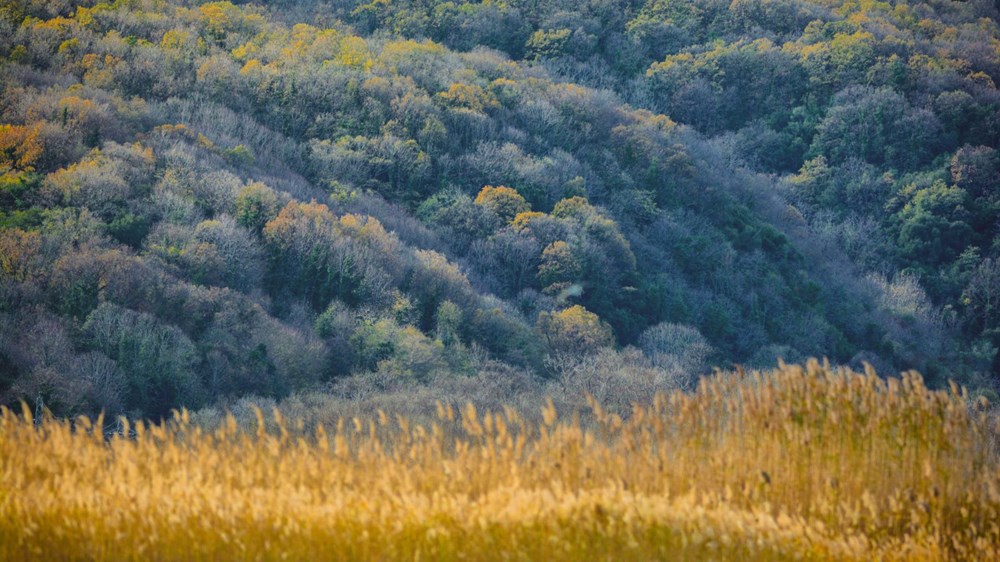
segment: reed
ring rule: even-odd
[[[269,420],[259,411],[255,430],[245,431],[232,417],[212,431],[192,424],[186,411],[159,425],[121,420],[122,431],[109,439],[99,430],[104,420],[33,420],[30,410],[0,412],[0,560],[763,560],[1000,560],[1000,468],[996,447],[997,425],[986,409],[959,390],[931,391],[914,372],[895,379],[812,364],[782,367],[770,373],[723,373],[703,380],[694,392],[658,396],[623,419],[592,402],[591,411],[560,416],[549,402],[536,422],[510,408],[495,413],[440,405],[435,422],[417,423],[381,410],[367,419],[342,419],[333,427],[304,428],[273,411]]]

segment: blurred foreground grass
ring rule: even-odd
[[[304,428],[274,412],[247,432],[231,416],[218,429],[206,430],[190,423],[186,411],[161,425],[121,422],[122,432],[108,440],[99,429],[103,420],[33,420],[29,411],[0,414],[0,560],[783,560],[1000,560],[1000,477],[996,422],[983,403],[968,400],[959,390],[929,391],[916,373],[890,379],[811,364],[805,367],[784,366],[771,373],[718,375],[704,380],[694,393],[660,396],[623,419],[592,404],[592,411],[561,417],[549,403],[537,424],[513,410],[479,413],[470,405],[458,412],[442,404],[435,422],[419,424],[380,410],[368,419],[343,419],[334,427]]]

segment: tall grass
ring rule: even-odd
[[[593,404],[590,412],[560,417],[549,402],[537,423],[510,409],[480,414],[471,404],[460,411],[440,405],[436,421],[420,425],[381,411],[366,419],[342,419],[333,427],[304,428],[274,412],[272,421],[259,414],[256,430],[242,430],[232,416],[214,431],[197,427],[184,411],[162,425],[123,422],[122,433],[107,440],[91,420],[33,420],[30,411],[0,413],[0,560],[654,560],[659,559],[1000,560],[1000,480],[995,421],[958,391],[929,391],[916,373],[890,379],[812,364],[783,367],[769,374],[727,374],[704,379],[695,392],[660,396],[623,419]]]

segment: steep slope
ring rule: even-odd
[[[283,396],[353,372],[416,380],[467,374],[485,357],[547,376],[559,375],[557,358],[638,344],[649,367],[670,381],[704,372],[711,366],[825,354],[838,362],[860,359],[931,370],[947,348],[945,334],[925,311],[893,308],[894,287],[859,276],[835,245],[816,238],[797,211],[776,195],[775,181],[746,171],[717,143],[665,116],[624,105],[616,94],[564,82],[549,71],[483,48],[457,53],[435,42],[395,38],[382,32],[359,35],[340,22],[286,25],[262,8],[219,3],[125,2],[44,5],[4,2],[0,27],[3,87],[0,97],[0,256],[0,390],[4,402],[39,400],[60,413],[105,409],[150,416],[244,394]]]
[[[723,150],[752,170],[788,175],[784,195],[818,235],[847,250],[856,265],[898,296],[885,304],[898,312],[917,311],[922,323],[947,325],[959,335],[947,360],[960,375],[994,387],[1000,379],[1000,335],[998,227],[1000,223],[1000,109],[997,5],[989,0],[952,1],[734,0],[636,0],[452,2],[401,0],[370,2],[355,0],[329,6],[307,2],[278,2],[296,14],[331,13],[366,30],[385,29],[411,37],[428,37],[461,50],[484,44],[547,69],[562,79],[614,90],[633,105],[661,112],[716,139]]]

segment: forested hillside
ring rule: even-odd
[[[396,0],[230,4],[175,0],[67,1],[0,0],[0,404],[41,403],[58,414],[113,412],[156,418],[179,406],[198,408],[245,396],[276,398],[313,391],[360,395],[392,388],[542,385],[615,395],[689,386],[714,367],[765,366],[817,356],[842,364],[870,362],[884,371],[917,368],[936,386],[953,379],[989,394],[1000,384],[1000,32],[996,5],[987,0],[912,2],[820,0],[526,0],[467,2]]]

